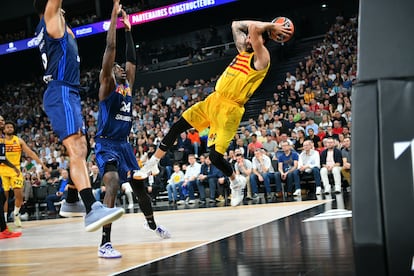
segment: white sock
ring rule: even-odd
[[[130,191],[125,191],[126,197],[127,195],[128,202],[129,204],[133,204],[134,203],[133,200],[132,192]]]
[[[14,215],[18,215],[21,207],[15,207],[14,210]]]
[[[123,189],[126,196],[128,200],[129,205],[134,203],[133,201],[133,197],[132,193],[133,191],[131,186],[129,182],[126,182],[122,184],[121,187]]]
[[[158,164],[160,160],[159,158],[158,158],[154,155],[152,155],[151,160],[156,162]]]
[[[4,216],[6,223],[7,221],[7,212],[4,212]]]

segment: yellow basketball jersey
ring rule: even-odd
[[[254,53],[242,52],[237,55],[225,70],[216,83],[215,90],[222,96],[241,105],[245,104],[253,94],[262,82],[270,67],[270,62],[265,69],[258,71],[252,68],[251,64]]]
[[[5,143],[6,153],[6,157],[15,167],[19,169],[20,167],[21,153],[22,149],[19,140],[18,136],[13,135],[11,140],[4,139],[0,139],[0,143]],[[12,176],[16,175],[16,173],[13,169],[8,166],[4,164],[0,164],[0,175],[8,176]]]

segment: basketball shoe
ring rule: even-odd
[[[171,235],[167,229],[160,225],[157,225],[157,228],[154,230],[152,230],[149,226],[147,222],[144,223],[144,228],[147,230],[155,232],[157,235],[158,236],[163,239],[167,239],[171,237]]]
[[[86,211],[85,207],[82,201],[80,200],[77,201],[73,203],[69,203],[65,201],[67,200],[63,200],[60,208],[59,215],[63,217],[80,217],[85,215]]]
[[[22,234],[22,232],[14,232],[10,231],[7,227],[4,231],[0,232],[0,239],[12,238],[16,238],[21,236]]]
[[[113,248],[111,243],[109,242],[106,243],[98,248],[98,257],[103,258],[111,259],[114,258],[121,258],[122,256],[122,254],[120,252]]]
[[[97,201],[91,206],[91,210],[85,217],[85,225],[86,231],[90,232],[95,231],[99,229],[103,226],[112,222],[120,218],[125,212],[123,208],[116,207],[112,208],[105,207],[101,202]]]

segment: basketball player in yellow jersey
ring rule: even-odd
[[[20,170],[18,175],[13,168],[1,163],[0,166],[0,175],[2,179],[3,186],[6,199],[4,205],[4,212],[7,213],[8,209],[8,198],[10,189],[13,189],[15,198],[14,219],[14,223],[17,227],[21,227],[20,213],[20,209],[23,202],[23,176]],[[14,123],[10,122],[6,122],[4,126],[4,137],[0,143],[5,144],[6,157],[16,168],[20,168],[21,154],[23,150],[27,155],[37,162],[37,164],[41,164],[44,170],[48,169],[34,152],[27,146],[26,142],[14,134],[15,128]]]
[[[243,199],[243,190],[247,180],[241,175],[236,176],[232,167],[223,157],[231,141],[236,133],[245,110],[244,105],[253,94],[262,82],[270,67],[270,54],[265,45],[269,31],[279,35],[290,35],[290,30],[279,24],[268,22],[247,20],[232,22],[232,31],[235,44],[239,53],[225,70],[218,80],[213,93],[208,96],[205,100],[194,105],[185,111],[182,116],[171,128],[150,160],[146,162],[142,169],[134,174],[134,178],[140,179],[148,177],[150,173],[154,175],[159,174],[158,165],[159,161],[173,144],[179,134],[191,128],[196,128],[199,132],[210,126],[208,141],[209,156],[212,163],[226,175],[230,178],[232,194],[231,205],[236,207]]]

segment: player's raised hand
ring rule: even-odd
[[[130,31],[131,29],[131,24],[129,20],[129,15],[124,11],[126,10],[121,10],[122,15],[121,22],[123,22],[124,26],[126,31]]]

